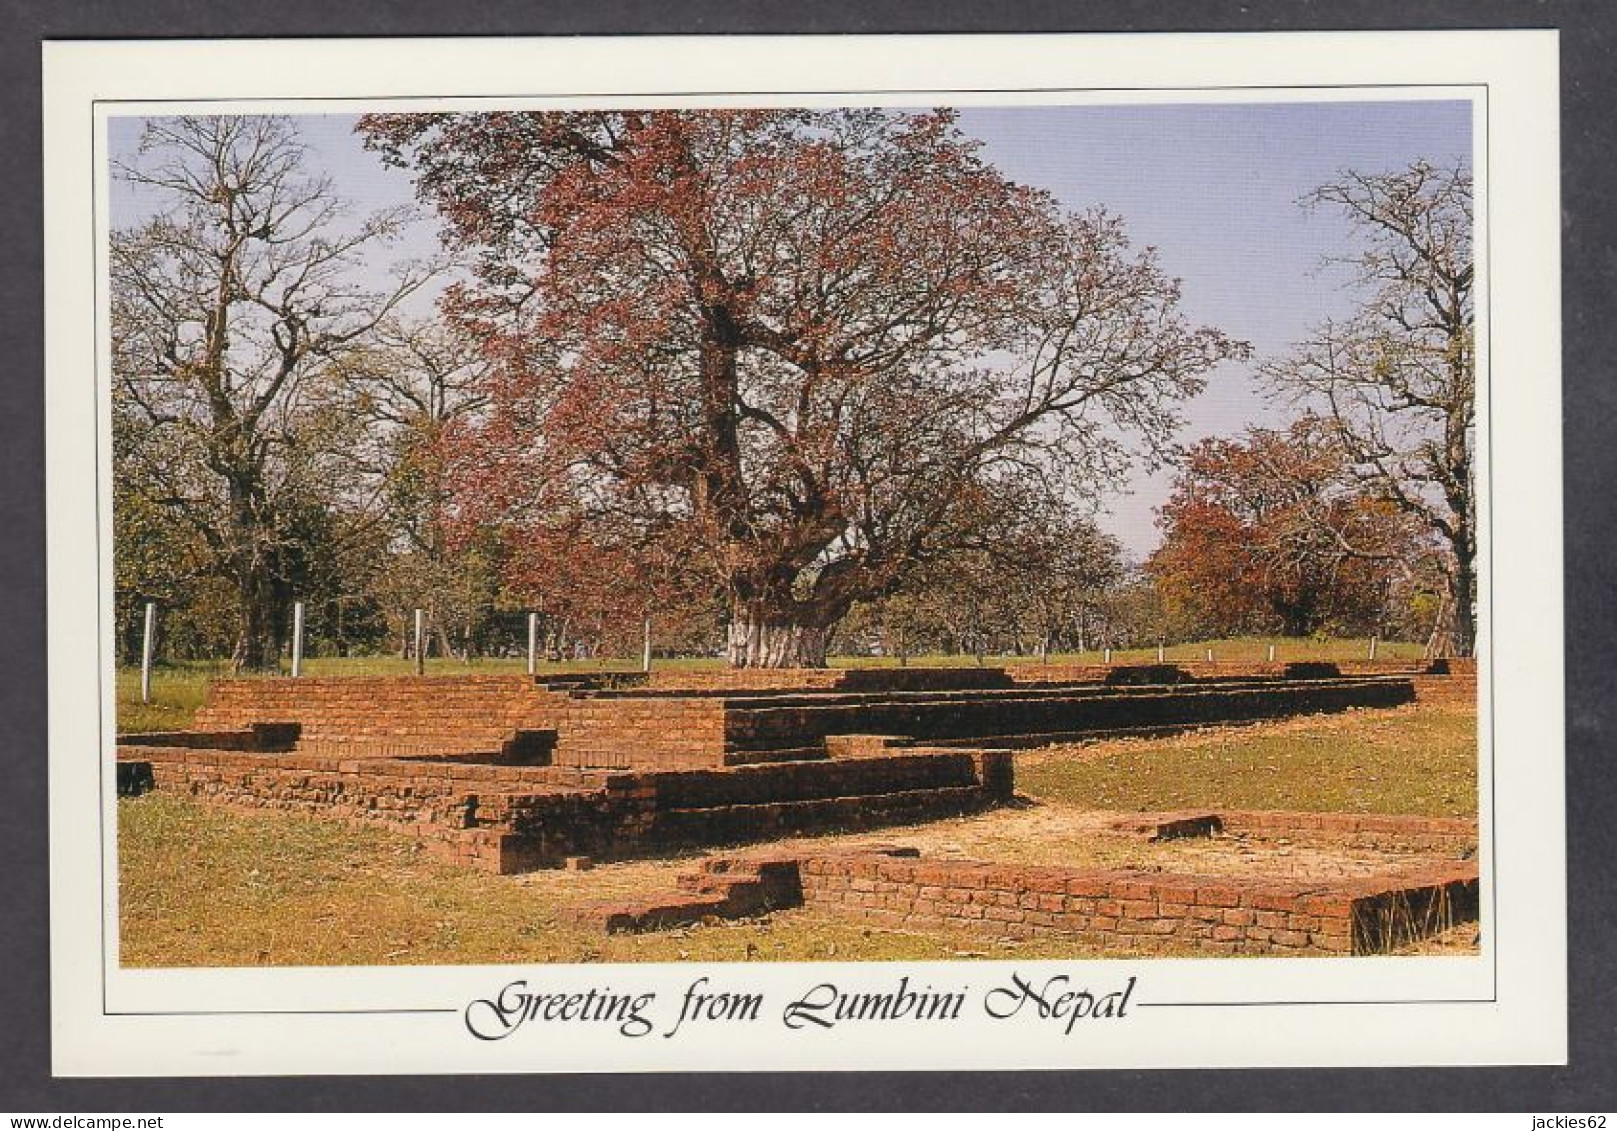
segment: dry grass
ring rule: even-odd
[[[238,815],[159,793],[119,803],[123,963],[133,966],[424,964],[542,962],[921,960],[967,957],[1090,957],[1127,955],[1123,950],[1092,951],[1058,940],[1002,944],[964,933],[882,931],[793,910],[739,923],[716,923],[648,935],[608,936],[572,921],[572,913],[588,904],[670,888],[692,858],[610,864],[588,872],[546,871],[504,878],[436,862],[405,836],[294,815]],[[913,845],[929,856],[1231,874],[1348,876],[1399,869],[1407,860],[1394,855],[1321,844],[1257,845],[1235,838],[1147,843],[1102,832],[1113,811],[1205,806],[1475,815],[1475,717],[1461,705],[1427,704],[1387,711],[1363,711],[1182,735],[1051,748],[1019,756],[1019,784],[1036,805],[864,834],[808,838],[820,848],[881,842]],[[1474,953],[1475,930],[1462,927],[1409,953]]]
[[[1363,709],[1244,727],[1210,728],[1167,738],[1110,740],[1054,747],[1018,756],[1018,787],[1032,797],[1090,808],[1145,811],[1203,807],[1298,810],[1475,817],[1477,802],[1477,728],[1475,708],[1468,703],[1417,703],[1390,710]]]
[[[608,935],[570,921],[570,912],[591,903],[670,887],[690,860],[612,864],[584,873],[549,871],[504,878],[438,863],[401,835],[294,816],[250,816],[224,812],[176,797],[153,794],[119,804],[121,962],[132,967],[475,964],[528,962],[813,961],[928,960],[990,956],[1081,958],[1082,951],[1058,940],[998,943],[964,933],[887,931],[821,918],[800,909],[735,923],[718,922],[644,935]]]
[[[1458,957],[1471,956],[1480,953],[1481,939],[1479,923],[1473,921],[1459,923],[1431,937],[1396,947],[1390,953],[1396,956],[1441,956]]]

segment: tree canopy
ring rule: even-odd
[[[239,667],[258,670],[275,664],[285,583],[314,557],[340,551],[343,536],[328,508],[351,468],[343,454],[354,440],[355,420],[336,409],[334,366],[426,278],[423,270],[406,272],[383,294],[359,284],[356,270],[372,247],[390,242],[403,220],[397,210],[350,221],[329,180],[308,171],[305,150],[289,120],[271,117],[216,116],[153,119],[145,128],[137,159],[115,169],[118,176],[152,194],[158,209],[146,222],[113,233],[111,245],[115,450],[126,520],[141,512],[164,514],[185,530],[183,541],[196,569],[235,587],[237,622],[234,656]]]
[[[1385,634],[1433,550],[1421,527],[1357,481],[1330,427],[1315,418],[1303,418],[1283,431],[1251,429],[1243,437],[1204,439],[1187,450],[1171,497],[1159,512],[1165,539],[1147,564],[1172,617],[1193,635],[1230,635],[1277,632],[1294,637],[1322,631]]]
[[[828,634],[855,602],[894,593],[913,571],[957,546],[987,500],[1070,499],[1121,473],[1132,451],[1160,452],[1177,422],[1176,404],[1201,389],[1209,369],[1246,348],[1215,328],[1191,326],[1179,312],[1179,288],[1150,251],[1133,251],[1119,219],[1103,212],[1065,214],[1046,193],[1013,183],[984,161],[949,112],[718,110],[370,115],[360,126],[384,159],[414,171],[421,196],[439,209],[457,245],[475,255],[475,278],[451,294],[448,311],[490,350],[489,412],[455,436],[462,512],[495,517],[550,562],[603,550],[648,593],[666,582],[671,561],[727,602],[732,663],[773,666],[823,663]]]

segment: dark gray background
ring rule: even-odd
[[[1617,277],[1611,197],[1617,138],[1613,7],[1599,2],[1344,0],[1239,3],[1220,0],[1092,0],[1088,3],[866,0],[754,3],[743,0],[398,1],[359,12],[328,0],[217,4],[183,0],[105,0],[93,3],[8,0],[0,6],[0,249],[0,377],[6,392],[0,419],[0,615],[4,671],[0,687],[0,1018],[0,1110],[64,1113],[211,1110],[796,1109],[1518,1110],[1550,1113],[1617,1109],[1617,920],[1613,775],[1609,760],[1617,677],[1609,490],[1617,483],[1614,283]],[[51,1080],[49,1073],[41,183],[39,42],[43,39],[434,35],[1333,30],[1557,26],[1562,30],[1565,530],[1571,1064],[1567,1068],[702,1075],[134,1080]],[[1331,1021],[1352,1026],[1351,1008]]]

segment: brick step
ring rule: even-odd
[[[587,908],[578,915],[579,921],[616,933],[663,929],[695,923],[710,918],[734,919],[760,914],[776,908],[798,906],[803,896],[796,860],[748,862],[730,870],[684,873],[677,877],[678,889],[639,899],[602,904]]]
[[[1212,683],[1102,686],[1094,685],[1018,685],[1014,688],[941,692],[903,692],[884,695],[836,693],[767,698],[727,697],[724,703],[730,712],[759,715],[811,708],[830,710],[882,706],[901,708],[990,705],[1011,707],[1050,703],[1087,703],[1163,697],[1184,698],[1215,697],[1243,691],[1304,692],[1405,682],[1412,677],[1377,675],[1316,680],[1234,679]]]
[[[1393,707],[1415,698],[1410,680],[1377,678],[1355,680],[1301,681],[1238,685],[1110,689],[1105,691],[1036,693],[970,693],[970,697],[893,698],[877,702],[849,704],[840,697],[794,706],[779,705],[736,707],[727,703],[726,737],[732,749],[764,748],[787,743],[805,744],[837,733],[871,733],[907,736],[925,742],[934,739],[987,739],[997,735],[1098,731],[1141,725],[1185,725],[1214,724],[1357,707]]]
[[[723,764],[727,767],[737,767],[778,763],[829,760],[829,754],[823,745],[809,746],[790,746],[753,749],[727,750],[723,756]]]
[[[747,881],[748,877],[702,872],[682,873],[676,877],[676,885],[679,890],[702,895],[720,895],[727,894],[733,890],[736,884]]]
[[[1233,676],[1208,681],[1152,684],[1034,683],[1021,683],[1002,688],[988,688],[878,692],[823,691],[752,695],[742,691],[722,696],[730,711],[761,712],[809,707],[856,707],[870,705],[930,706],[935,704],[1028,703],[1056,700],[1089,701],[1172,694],[1179,696],[1224,694],[1245,689],[1281,689],[1294,690],[1335,686],[1350,686],[1406,680],[1416,672],[1341,676],[1317,679],[1286,679],[1274,676]],[[642,695],[669,694],[665,692],[628,693]]]
[[[970,753],[928,752],[876,758],[765,764],[721,770],[697,770],[656,774],[654,778],[658,808],[668,810],[727,808],[771,802],[797,802],[954,788],[979,788],[977,759]]]
[[[1053,745],[1124,738],[1147,738],[1168,737],[1203,728],[1257,725],[1276,721],[1274,716],[1219,720],[1193,720],[1189,722],[1134,726],[1094,727],[1038,732],[1018,732],[976,735],[968,738],[926,739],[927,748],[956,749],[1001,749],[1030,750]]]
[[[715,843],[750,841],[834,828],[855,828],[978,811],[988,803],[982,788],[971,786],[911,790],[796,801],[780,801],[719,807],[664,810],[656,818],[654,835],[684,842]]]

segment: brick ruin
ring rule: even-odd
[[[1145,733],[1412,702],[1417,695],[1475,695],[1474,674],[1397,664],[1222,666],[944,668],[568,675],[216,680],[190,731],[119,736],[119,792],[167,789],[237,809],[296,812],[388,827],[412,836],[439,857],[502,874],[559,865],[578,857],[608,860],[661,855],[696,846],[735,845],[815,832],[866,829],[978,812],[1013,800],[1015,748],[1106,735]],[[1245,898],[1282,900],[1275,891],[1244,893],[1231,906],[1177,898],[1187,877],[1130,878],[1011,869],[1005,882],[985,887],[996,865],[904,860],[877,855],[766,862],[804,908],[829,908],[892,925],[978,919],[1017,931],[1173,939],[1219,953],[1260,949],[1356,953],[1360,934],[1337,930],[1379,900],[1407,908],[1436,899],[1446,909],[1474,907],[1475,874],[1428,876],[1382,892],[1300,890],[1287,908],[1247,907]],[[1260,940],[1253,924],[1224,921],[1224,912],[1295,916]],[[669,918],[630,910],[601,920],[608,929],[649,929]],[[910,903],[870,902],[865,883],[903,886]],[[1118,901],[1157,908],[1149,920],[1096,909]],[[1205,815],[1180,836],[1253,817]],[[723,872],[716,863],[693,882],[705,897]],[[729,892],[715,906],[740,909],[753,897]],[[1150,895],[1119,896],[1112,885],[1144,884]]]
[[[1115,823],[1114,834],[1160,840],[1235,833],[1268,841],[1314,840],[1399,849],[1407,863],[1377,876],[1309,879],[1009,864],[963,859],[922,859],[916,850],[883,845],[856,850],[712,856],[679,878],[679,890],[596,905],[582,917],[607,932],[658,930],[713,918],[738,918],[792,907],[889,928],[945,928],[997,938],[1061,938],[1092,946],[1199,955],[1287,954],[1321,956],[1382,953],[1478,916],[1479,890],[1475,820],[1254,811],[1142,813]]]

